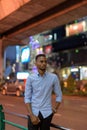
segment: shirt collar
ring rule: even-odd
[[[37,70],[37,75],[38,77],[41,76]],[[46,71],[43,76],[46,76],[47,75],[47,71]]]

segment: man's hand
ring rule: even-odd
[[[57,111],[57,109],[56,108],[52,108],[53,112],[54,115]]]
[[[37,116],[33,115],[30,115],[31,122],[35,125],[37,125],[40,121],[40,120]]]
[[[55,107],[52,108],[53,112],[54,115],[57,111],[59,107],[61,102],[56,102]]]

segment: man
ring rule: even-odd
[[[7,64],[7,65],[6,69],[4,73],[4,78],[7,79],[7,78],[12,72],[12,67],[9,61]]]
[[[47,64],[47,60],[45,54],[40,54],[36,56],[35,63],[37,67],[37,71],[38,70],[36,74],[33,74],[28,77],[26,82],[25,95],[25,104],[26,104],[29,115],[28,126],[28,130],[50,130],[50,125],[53,115],[57,110],[58,109],[60,104],[62,100],[62,94],[59,81],[57,76],[55,74],[47,72],[46,69]],[[56,95],[56,102],[54,107],[52,107],[51,98],[53,96],[51,96],[53,89]]]

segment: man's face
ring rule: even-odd
[[[36,62],[36,65],[39,71],[40,70],[45,71],[47,66],[47,61],[46,57],[41,56],[40,58],[39,56]]]

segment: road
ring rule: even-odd
[[[58,125],[66,127],[66,128],[70,128],[72,130],[87,130],[87,97],[79,97],[63,96],[63,100],[61,105],[58,111],[54,116],[52,122]],[[2,104],[5,110],[9,110],[10,112],[14,112],[20,114],[27,115],[27,111],[25,106],[23,97],[9,96],[4,96],[0,94],[0,104]],[[7,120],[12,121],[16,123],[24,126],[27,127],[27,120],[25,119],[19,118],[19,117],[7,114],[5,114],[6,121]],[[10,126],[11,125],[6,125],[6,130],[18,130],[20,129]],[[52,96],[52,101],[54,106],[54,102],[55,98],[56,97]],[[51,130],[55,130],[57,129],[51,128]]]

